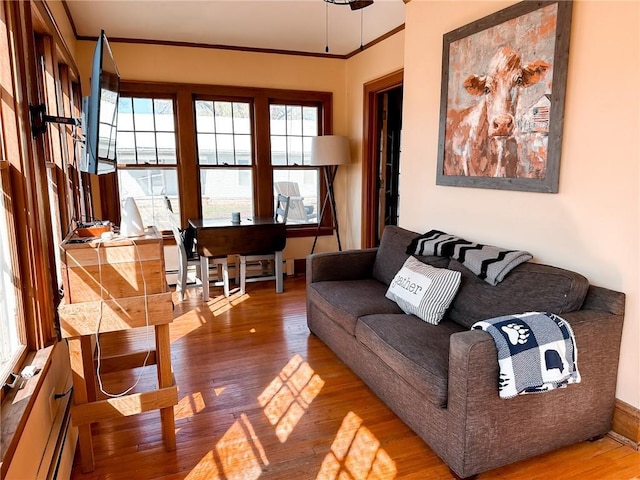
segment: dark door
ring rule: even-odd
[[[402,123],[402,106],[403,88],[401,86],[379,93],[378,110],[378,119],[379,131],[377,135],[379,142],[378,154],[376,159],[378,176],[377,185],[377,205],[376,220],[377,227],[376,232],[375,245],[379,245],[381,236],[385,225],[398,225],[399,189],[400,161],[400,146]]]

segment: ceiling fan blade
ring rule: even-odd
[[[349,2],[349,7],[350,5],[351,10],[358,10],[366,7],[373,4],[375,2],[372,0],[354,0]]]

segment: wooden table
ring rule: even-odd
[[[203,300],[208,302],[209,296],[209,258],[225,256],[232,254],[247,255],[265,253],[275,253],[275,261],[276,293],[283,293],[283,273],[282,251],[286,244],[286,225],[270,217],[260,217],[258,218],[242,218],[239,224],[232,223],[230,219],[189,219],[189,228],[195,229],[195,237],[197,241],[197,251],[201,259],[201,269],[203,289]]]

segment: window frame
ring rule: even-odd
[[[136,163],[121,163],[116,156],[117,168],[111,179],[105,179],[107,186],[111,191],[111,195],[105,195],[110,199],[109,204],[117,206],[117,213],[112,209],[109,219],[115,218],[115,223],[120,224],[120,206],[123,200],[120,196],[119,179],[119,170],[169,170],[176,171],[176,175],[178,179],[178,195],[181,203],[182,193],[180,178],[180,148],[178,130],[179,129],[178,122],[176,94],[172,91],[151,89],[127,89],[124,83],[120,82],[119,98],[123,98],[159,100],[171,100],[173,103],[173,114],[174,130],[176,137],[176,159],[174,163],[139,163],[136,155]],[[170,230],[162,230],[161,233],[171,239],[172,234]],[[137,132],[134,127],[133,133]],[[153,130],[154,134],[159,131]]]
[[[120,89],[122,96],[168,95],[174,96],[175,106],[177,143],[176,148],[178,168],[178,188],[180,192],[194,192],[189,195],[180,194],[180,214],[182,227],[186,227],[189,218],[198,218],[202,217],[201,193],[195,119],[195,100],[206,100],[248,102],[251,104],[253,146],[252,157],[254,216],[272,216],[274,207],[273,196],[273,179],[270,146],[270,121],[269,108],[272,103],[283,103],[297,105],[316,105],[320,107],[318,121],[320,128],[320,134],[332,134],[333,96],[331,92],[273,89],[263,88],[153,82],[140,82],[121,80]],[[331,211],[326,211],[319,229],[317,223],[287,226],[287,237],[309,237],[318,235],[329,235],[333,233]],[[303,166],[290,168],[303,168],[318,169],[319,187],[319,201],[326,196],[326,187],[319,167]],[[223,166],[208,166],[205,168],[226,168]]]

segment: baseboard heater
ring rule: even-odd
[[[70,389],[68,394],[58,400],[64,402],[60,407],[44,454],[42,460],[38,473],[37,480],[66,480],[70,478],[77,439],[77,430],[71,424],[72,389]]]

